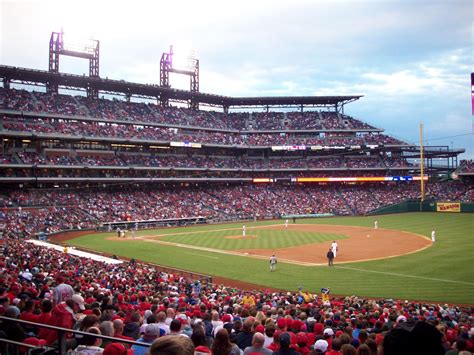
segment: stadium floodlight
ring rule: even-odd
[[[194,51],[187,51],[182,49],[177,51],[171,45],[169,53],[163,53],[160,62],[160,86],[166,88],[170,88],[169,74],[173,73],[186,75],[190,77],[190,91],[194,93],[199,93],[199,60],[195,58]],[[199,103],[194,97],[188,101],[189,108],[196,110],[199,109]],[[170,98],[166,95],[162,95],[160,99],[162,107],[168,107]]]
[[[99,78],[99,72],[100,42],[94,39],[84,40],[77,39],[78,36],[70,35],[69,34],[65,36],[64,32],[61,28],[61,32],[52,32],[51,35],[49,45],[49,73],[59,73],[59,68],[60,56],[63,55],[86,59],[89,60],[89,77],[94,78]],[[47,92],[57,94],[58,92],[58,85],[57,81],[52,80],[47,83]],[[97,87],[90,85],[87,89],[87,94],[89,98],[98,99],[98,91]]]
[[[82,38],[76,35],[62,32],[63,50],[87,54],[92,56],[94,53],[97,45],[97,41],[91,38],[87,39]]]
[[[191,74],[194,70],[196,58],[195,60],[195,51],[177,47],[177,49],[171,45],[170,50],[170,60],[171,68],[178,71],[189,71]]]

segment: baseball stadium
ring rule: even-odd
[[[28,337],[25,354],[41,346],[45,353],[65,353],[70,334],[53,327],[74,328],[64,321],[51,322],[56,313],[42,319],[44,302],[58,307],[74,299],[70,309],[101,322],[124,323],[125,329],[93,334],[116,337],[108,343],[135,347],[140,337],[163,338],[148,324],[142,333],[127,332],[136,314],[142,319],[154,313],[158,319],[170,318],[171,326],[180,314],[181,333],[197,323],[232,323],[234,329],[251,327],[252,338],[280,336],[280,347],[285,347],[282,332],[291,334],[293,348],[303,353],[325,354],[330,344],[340,343],[348,327],[369,339],[349,338],[353,348],[380,347],[392,326],[412,320],[432,325],[446,348],[462,338],[472,352],[474,289],[473,249],[474,164],[459,158],[465,149],[424,144],[422,125],[419,143],[386,134],[382,122],[377,127],[351,114],[351,103],[366,99],[361,95],[309,96],[235,97],[200,92],[200,59],[189,57],[185,68],[175,66],[173,47],[161,54],[159,86],[101,77],[99,40],[82,49],[71,49],[64,43],[62,32],[52,32],[49,41],[49,70],[0,65],[0,138],[1,223],[0,344],[6,354]],[[64,55],[89,61],[89,75],[77,75],[58,71]],[[170,73],[189,77],[189,90],[174,89],[170,84]],[[60,286],[73,290],[72,298],[57,293]],[[245,348],[238,334],[234,340],[243,353]],[[207,329],[203,326],[206,337],[218,337]],[[445,353],[425,348],[427,354]]]

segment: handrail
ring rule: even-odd
[[[58,332],[58,347],[61,354],[64,354],[66,351],[66,346],[65,337],[66,333],[71,333],[81,335],[91,335],[100,339],[109,340],[113,342],[118,342],[127,344],[131,346],[134,345],[146,347],[150,347],[151,344],[138,342],[129,340],[102,335],[94,334],[82,331],[59,327],[50,325],[17,319],[3,316],[0,316],[0,321],[13,322],[26,325],[40,328],[44,328],[54,330]],[[0,338],[0,342],[6,342],[29,347],[28,344],[23,343],[19,342],[14,342],[8,339]]]

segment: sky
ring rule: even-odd
[[[470,74],[473,70],[474,6],[472,0],[428,1],[405,0],[327,1],[279,0],[199,1],[135,1],[0,0],[0,64],[48,70],[48,45],[51,32],[64,30],[67,39],[100,39],[100,76],[142,83],[159,84],[159,62],[162,53],[168,51],[170,45],[182,50],[193,50],[200,63],[200,92],[232,96],[365,95],[361,99],[345,106],[345,113],[386,130],[388,134],[412,143],[419,143],[419,125],[423,123],[425,144],[467,149],[460,159],[474,159]],[[88,73],[88,61],[61,56],[60,71],[78,74]],[[187,89],[188,78],[174,75],[170,78],[172,87]]]

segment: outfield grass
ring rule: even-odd
[[[239,280],[265,286],[297,291],[299,285],[314,292],[323,287],[330,287],[333,294],[357,295],[367,297],[378,297],[474,304],[474,233],[474,220],[472,214],[440,213],[407,213],[372,217],[345,217],[299,220],[298,223],[348,225],[372,227],[374,219],[378,220],[379,228],[401,230],[430,236],[431,230],[436,230],[437,240],[433,246],[420,252],[399,257],[376,261],[345,264],[330,268],[323,266],[302,266],[280,262],[275,273],[268,272],[268,261],[245,257],[143,242],[130,239],[118,242],[105,239],[112,234],[92,234],[75,239],[69,244],[187,270]],[[223,250],[267,248],[272,249],[345,238],[339,234],[300,232],[289,237],[284,230],[263,230],[247,228],[247,235],[258,233],[259,238],[246,240],[223,238],[241,234],[242,223],[238,224],[212,225],[194,227],[139,231],[138,235],[165,235],[162,240]],[[246,223],[246,227],[275,224],[275,220],[255,223]],[[232,228],[236,230],[221,231]]]

